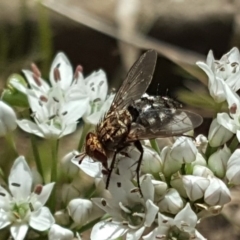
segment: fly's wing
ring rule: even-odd
[[[112,111],[124,108],[137,99],[139,99],[147,89],[152,79],[157,59],[157,52],[153,50],[149,50],[143,54],[134,64],[129,71],[127,75],[120,88],[116,94],[112,104],[109,111]]]
[[[147,113],[144,117],[146,121],[142,123],[137,122],[133,122],[131,126],[130,132],[127,140],[129,142],[138,140],[158,138],[175,136],[180,135],[197,127],[202,124],[202,117],[199,115],[189,111],[178,109],[174,113],[167,121],[162,122],[153,118],[147,119]],[[159,114],[157,109],[152,109],[149,112],[149,116]],[[166,111],[168,110],[170,109],[166,109]]]

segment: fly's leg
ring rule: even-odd
[[[112,172],[113,171],[116,159],[116,156],[118,152],[116,151],[115,150],[114,154],[110,167],[108,170],[108,174],[106,182],[106,189],[108,189],[109,185]]]
[[[137,185],[139,189],[139,191],[142,197],[143,197],[143,196],[140,185],[140,169],[143,157],[143,153],[144,151],[140,141],[135,141],[134,144],[136,148],[137,148],[140,153],[140,156],[137,163],[136,173],[137,177]]]

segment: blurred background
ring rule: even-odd
[[[74,68],[79,64],[83,66],[84,75],[86,76],[93,71],[102,68],[107,74],[110,88],[118,88],[129,68],[142,52],[147,49],[155,49],[159,54],[157,65],[153,80],[148,90],[148,94],[165,94],[178,99],[185,103],[187,107],[201,114],[206,120],[199,131],[207,133],[209,123],[212,116],[211,107],[199,103],[200,99],[209,97],[207,86],[207,79],[204,73],[195,66],[196,61],[205,61],[208,51],[212,49],[217,60],[234,46],[240,47],[240,1],[236,0],[108,0],[101,1],[97,0],[46,0],[42,1],[24,0],[12,1],[0,0],[0,89],[3,89],[10,74],[15,73],[20,73],[22,68],[29,69],[32,62],[36,63],[42,71],[43,77],[47,79],[52,60],[57,52],[62,51],[68,56]],[[216,240],[231,239],[240,239],[240,214],[239,209],[240,199],[239,191],[233,194],[233,201],[224,210],[222,215],[202,221],[199,227],[200,232],[207,238]],[[68,148],[72,150],[72,145],[68,144]]]

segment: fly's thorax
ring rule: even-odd
[[[128,110],[124,109],[122,110],[109,112],[104,121],[100,123],[97,127],[97,135],[101,142],[107,149],[111,150],[115,150],[123,146],[128,135],[132,121],[132,117]]]
[[[86,154],[92,158],[92,159],[96,161],[100,161],[103,165],[105,168],[107,165],[107,155],[105,150],[102,144],[99,140],[97,135],[91,132],[87,134],[86,139],[85,150]]]

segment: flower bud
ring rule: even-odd
[[[65,226],[69,224],[70,223],[70,219],[68,214],[66,210],[64,209],[65,210],[60,210],[54,213],[54,217],[57,224]]]
[[[144,173],[149,173],[153,175],[155,175],[162,171],[162,161],[160,157],[153,149],[148,147],[144,147],[143,160],[141,168],[141,172]]]
[[[196,138],[195,140],[197,141],[195,143],[197,148],[199,152],[204,153],[206,152],[207,144],[208,144],[208,140],[203,134],[199,134]]]
[[[231,201],[231,197],[229,189],[227,187],[223,181],[217,178],[213,177],[214,178],[210,178],[210,184],[206,190],[204,196],[204,201],[208,204],[212,206],[215,205],[223,205]]]
[[[222,178],[224,177],[226,173],[227,164],[229,157],[230,159],[231,153],[231,152],[229,148],[225,145],[223,149],[219,149],[210,156],[208,161],[208,165],[209,167],[218,178]]]
[[[212,177],[214,176],[213,172],[208,168],[204,166],[198,165],[197,165],[195,166],[194,166],[192,175],[193,174],[194,176],[205,177],[203,178],[208,178],[209,176]]]
[[[67,176],[72,178],[78,173],[79,169],[75,164],[73,164],[71,160],[79,154],[78,151],[74,151],[70,152],[64,156],[61,160],[62,170]]]
[[[209,185],[210,181],[209,179],[202,177],[194,176],[190,175],[186,175],[182,177],[183,179],[183,184],[187,194],[188,198],[192,201],[194,201],[203,197],[205,191]]]
[[[239,185],[240,183],[240,166],[239,162],[240,156],[240,149],[236,149],[229,159],[227,165],[227,169],[226,176],[230,183],[235,185]]]
[[[75,198],[79,197],[80,193],[78,189],[77,189],[71,184],[64,184],[62,188],[62,201],[66,204],[71,200]]]
[[[171,148],[168,146],[167,146],[162,150],[161,154],[161,158],[163,162],[163,171],[162,169],[163,174],[167,177],[169,177],[174,173],[181,169],[182,164],[181,160],[179,161],[172,158],[170,152],[171,154]]]
[[[208,137],[209,141],[209,145],[212,147],[217,147],[222,145],[226,143],[233,135],[233,133],[231,132],[223,126],[218,123],[217,119],[214,119],[211,124],[210,127]]]
[[[155,180],[153,178],[152,182],[154,189],[155,197],[160,197],[164,195],[165,194],[168,187],[166,183],[161,181]]]
[[[50,229],[48,235],[48,239],[51,240],[57,240],[55,239],[62,240],[72,240],[74,236],[72,231],[71,231],[56,224],[53,224]]]
[[[183,184],[183,180],[181,175],[179,174],[176,174],[172,175],[172,178],[170,183],[173,188],[176,189],[181,196],[182,197],[187,198],[187,194]]]
[[[2,101],[0,101],[0,137],[4,136],[9,132],[15,130],[17,126],[16,119],[16,115],[12,108],[6,104]]]
[[[67,207],[69,215],[71,216],[74,222],[78,225],[83,225],[87,223],[90,217],[92,212],[93,204],[90,200],[84,199],[74,199],[70,201]]]
[[[204,166],[208,165],[207,164],[206,160],[205,159],[202,154],[198,152],[196,158],[196,160],[195,161],[191,163],[192,167],[199,165]]]
[[[168,213],[175,214],[179,212],[183,207],[183,201],[176,189],[170,188],[168,191],[165,195],[163,199],[158,203],[158,205],[162,212],[166,212]]]
[[[191,139],[187,137],[179,137],[173,145],[172,148],[170,155],[173,159],[180,161],[183,163],[190,163],[196,160],[196,156],[198,151],[195,145]]]
[[[19,91],[19,89],[15,87],[15,83],[20,87],[23,92],[27,90],[24,90],[27,88],[27,84],[25,80],[21,75],[17,74],[11,74],[7,81],[7,89],[4,89],[3,93],[2,94],[2,100],[11,105],[12,106],[24,107],[28,107],[29,106],[28,102],[27,97],[26,95]]]

